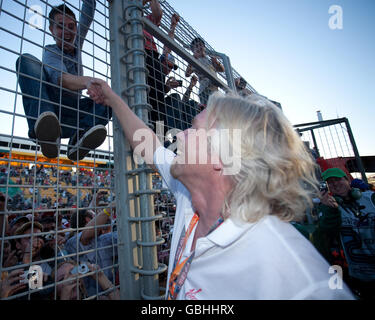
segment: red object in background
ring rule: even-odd
[[[349,159],[347,158],[338,157],[338,158],[325,159],[321,157],[320,157],[316,159],[316,161],[321,169],[322,173],[328,169],[331,168],[338,168],[344,171],[346,174],[350,183],[353,179],[353,178],[348,170],[346,166],[346,164]]]
[[[8,221],[9,223],[15,218],[19,215],[16,214],[12,214],[8,216]]]

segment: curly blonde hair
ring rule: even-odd
[[[257,221],[266,215],[274,215],[285,221],[298,221],[304,217],[306,207],[311,205],[313,195],[317,190],[317,181],[315,175],[316,165],[311,155],[294,129],[281,110],[268,100],[256,94],[246,97],[242,97],[235,93],[224,95],[218,92],[210,96],[207,106],[207,128],[241,130],[240,145],[240,166],[238,171],[231,176],[234,187],[226,199],[225,203],[228,207],[223,209],[224,215],[250,222]],[[229,137],[229,148],[233,148],[233,138]]]

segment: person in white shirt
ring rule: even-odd
[[[210,96],[207,107],[193,119],[192,128],[179,133],[177,137],[178,147],[177,156],[169,150],[164,148],[153,132],[133,113],[122,99],[114,93],[104,81],[94,79],[89,87],[88,93],[93,100],[112,107],[121,123],[125,134],[135,153],[142,156],[145,162],[157,168],[176,198],[177,206],[168,272],[168,299],[353,299],[351,292],[320,254],[289,222],[303,217],[306,205],[311,201],[311,190],[316,189],[317,182],[314,175],[314,163],[294,129],[280,110],[267,100],[254,94],[247,98],[237,95],[216,93]],[[133,139],[135,133],[143,135],[146,139]],[[308,184],[313,188],[302,188]]]

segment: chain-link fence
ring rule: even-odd
[[[60,1],[1,1],[0,31],[1,35],[0,89],[1,95],[0,168],[1,254],[1,299],[89,299],[104,298],[115,299],[119,297],[116,211],[114,206],[113,135],[111,112],[107,107],[94,104],[85,94],[86,83],[93,77],[110,81],[109,20],[108,3],[88,0],[83,1],[73,0],[60,7]]]

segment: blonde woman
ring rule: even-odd
[[[352,295],[345,285],[338,291],[331,279],[331,268],[310,242],[301,235],[289,222],[303,217],[306,207],[311,201],[311,190],[316,190],[315,167],[313,161],[292,126],[280,110],[268,100],[254,94],[246,98],[233,94],[224,95],[215,93],[209,97],[207,108],[197,115],[192,122],[192,128],[179,133],[177,137],[177,154],[164,148],[152,132],[109,87],[104,81],[93,81],[88,92],[95,101],[112,107],[121,123],[125,134],[135,153],[143,157],[146,163],[155,166],[176,198],[177,204],[168,273],[168,299],[353,299]]]

